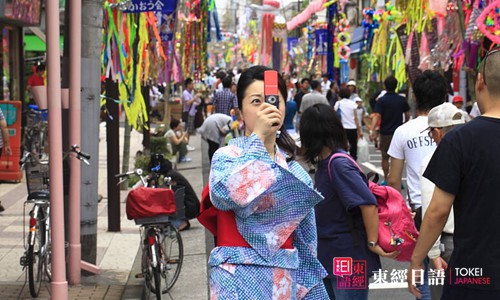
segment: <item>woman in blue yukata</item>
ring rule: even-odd
[[[213,156],[209,181],[211,202],[217,210],[217,241],[209,259],[209,269],[210,299],[288,299],[312,299],[323,300],[328,298],[322,279],[328,274],[316,257],[317,241],[314,206],[324,198],[314,189],[311,179],[295,159],[295,144],[283,127],[285,112],[285,99],[287,92],[285,81],[279,75],[279,108],[265,102],[264,95],[264,72],[271,69],[263,66],[254,66],[244,71],[238,81],[237,94],[238,102],[245,125],[245,136],[231,140],[229,145],[218,150]]]
[[[373,273],[381,268],[379,256],[394,258],[399,252],[386,253],[377,243],[378,239],[378,213],[376,199],[369,189],[367,179],[354,160],[347,154],[348,144],[346,134],[341,122],[336,113],[329,105],[317,104],[305,110],[301,118],[300,129],[300,136],[305,160],[317,166],[315,177],[315,186],[326,199],[315,206],[318,231],[318,257],[330,276],[324,280],[330,299],[343,300],[349,300],[368,299],[368,279]],[[335,273],[333,261],[335,257],[350,257],[355,262],[360,260],[364,268],[358,269],[359,273],[356,277],[356,283],[353,287],[354,278],[338,277],[337,268]]]

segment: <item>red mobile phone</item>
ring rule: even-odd
[[[277,106],[275,107],[279,107],[279,100],[278,77],[278,72],[274,70],[268,70],[264,72],[264,90],[265,102]]]

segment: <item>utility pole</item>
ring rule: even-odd
[[[93,167],[87,167],[81,168],[81,246],[82,260],[95,264],[96,260],[97,236],[98,188],[98,168],[96,167],[99,162],[99,138],[100,104],[101,85],[100,81],[101,69],[100,55],[102,39],[103,5],[103,0],[82,0],[82,34],[81,63],[82,69],[81,76],[81,128],[84,129],[81,133],[81,149],[91,155]]]
[[[106,78],[106,105],[109,116],[106,121],[106,137],[108,161],[107,162],[107,170],[108,184],[107,188],[108,196],[108,231],[115,232],[120,231],[120,189],[117,185],[118,180],[116,179],[114,175],[119,173],[119,118],[118,113],[119,109],[117,104],[113,99],[119,99],[118,83],[114,82],[111,78]]]

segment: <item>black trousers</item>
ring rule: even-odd
[[[349,153],[354,160],[357,160],[357,139],[358,135],[357,134],[357,129],[345,129],[345,130],[349,144]]]
[[[219,147],[220,145],[218,142],[214,142],[210,140],[207,139],[207,141],[209,146],[208,153],[210,162],[211,161],[214,154]]]

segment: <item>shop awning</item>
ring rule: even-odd
[[[38,36],[34,35],[25,35],[24,38],[24,50],[26,51],[41,52],[45,52],[46,50],[46,43],[39,38]],[[60,48],[62,49],[64,40],[62,36],[60,38]]]

